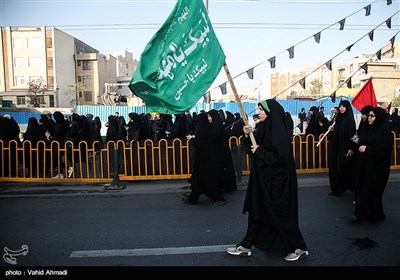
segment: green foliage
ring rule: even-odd
[[[391,105],[392,109],[394,107],[400,107],[400,95],[395,98],[394,99],[392,102],[392,107]]]
[[[28,99],[27,101],[30,106],[37,108],[41,106],[42,104],[46,104],[44,100],[44,94],[45,94],[47,90],[47,85],[43,83],[45,82],[42,80],[37,79],[39,80],[33,81],[33,80],[28,83],[28,88],[27,92],[28,96],[27,95]]]
[[[320,95],[322,90],[323,86],[322,82],[318,79],[314,79],[309,83],[313,86],[309,89],[309,93],[314,96],[319,95]]]
[[[81,83],[78,83],[74,84],[68,84],[65,90],[65,94],[70,95],[71,95],[74,97],[70,102],[71,106],[74,106],[79,105],[77,101],[79,100],[78,95],[79,95],[83,96],[83,92],[87,89],[87,86],[85,84]]]

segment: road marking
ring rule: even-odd
[[[123,249],[101,250],[96,250],[74,251],[71,253],[70,257],[74,258],[95,257],[119,257],[142,256],[162,255],[185,254],[209,253],[218,252],[225,252],[227,248],[235,245],[230,244],[228,245],[205,246],[189,247],[180,247],[160,248],[138,249]]]

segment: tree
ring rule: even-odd
[[[44,100],[44,94],[47,90],[47,86],[48,85],[44,84],[44,81],[40,79],[36,80],[37,81],[31,80],[28,84],[28,91],[27,89],[28,97],[28,105],[29,103],[31,107],[39,108],[42,104],[46,104]]]
[[[391,107],[393,108],[394,107],[400,107],[400,95],[399,95],[393,99]]]
[[[289,94],[290,97],[296,97],[298,95],[297,92],[298,91],[292,90],[291,90]]]
[[[309,89],[310,94],[314,96],[320,95],[322,90],[323,86],[322,82],[318,79],[314,79],[309,83],[313,86]]]
[[[75,84],[71,84],[67,85],[67,87],[65,91],[65,94],[74,96],[70,102],[70,105],[75,107],[75,106],[79,105],[79,99],[78,95],[83,96],[84,92],[87,88],[88,87],[84,84],[82,83],[79,83]]]

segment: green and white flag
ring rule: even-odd
[[[218,75],[225,60],[225,55],[214,32],[206,9],[202,0],[178,0],[171,14],[147,45],[142,53],[137,69],[130,82],[129,87],[134,94],[143,100],[147,107],[147,111],[168,114],[180,113],[190,110],[205,93]]]

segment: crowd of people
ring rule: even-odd
[[[33,117],[29,118],[26,131],[21,133],[20,125],[8,114],[2,116],[0,113],[0,123],[1,129],[0,138],[6,148],[13,139],[17,145],[11,148],[24,147],[25,151],[24,156],[27,169],[32,170],[35,177],[39,172],[42,176],[46,176],[50,169],[57,173],[50,175],[57,178],[71,177],[74,171],[72,161],[79,159],[83,162],[87,162],[85,148],[95,146],[95,152],[99,150],[110,141],[116,142],[121,141],[125,142],[150,140],[157,141],[163,139],[179,139],[186,140],[187,135],[194,135],[197,124],[197,112],[187,112],[180,114],[170,115],[157,113],[153,115],[149,113],[145,114],[129,113],[127,120],[117,112],[113,115],[109,115],[104,125],[100,117],[91,114],[81,115],[74,113],[70,115],[65,115],[59,111],[52,113],[42,114],[39,119]],[[234,114],[220,109],[217,114],[221,119],[225,140],[220,139],[224,144],[230,136],[240,137],[242,121],[239,113]],[[58,149],[63,148],[68,140],[67,167],[59,166]],[[43,159],[43,148],[50,148],[54,151],[52,158]],[[5,165],[5,174],[16,175],[17,169]],[[28,153],[29,149],[35,147],[39,141],[43,141],[45,146],[40,146],[38,152]],[[103,124],[105,128],[105,137],[101,133]],[[72,148],[79,148],[80,152],[72,152]],[[15,166],[15,158],[11,158],[12,162],[11,166]],[[50,161],[55,165],[50,168]],[[42,168],[45,161],[46,166]],[[85,143],[84,146],[78,143]],[[6,158],[6,162],[10,161]]]
[[[271,254],[283,254],[285,261],[297,261],[309,254],[305,240],[300,230],[298,218],[298,184],[291,143],[294,128],[292,118],[276,100],[271,99],[259,102],[257,114],[253,115],[253,125],[245,125],[239,113],[213,109],[207,112],[191,113],[187,112],[174,115],[128,113],[128,121],[117,112],[109,116],[105,125],[107,129],[104,143],[101,133],[102,123],[99,117],[95,117],[91,114],[83,115],[74,114],[67,116],[58,111],[52,114],[42,114],[39,120],[31,116],[21,142],[19,125],[10,115],[0,116],[0,138],[6,146],[12,140],[28,150],[40,141],[45,142],[45,147],[57,150],[68,142],[81,148],[75,158],[86,161],[84,149],[88,145],[81,146],[81,142],[91,145],[96,142],[95,150],[99,150],[108,142],[174,139],[190,140],[194,148],[194,164],[189,181],[191,191],[183,195],[182,200],[188,204],[198,204],[200,196],[204,195],[210,199],[213,205],[222,206],[227,203],[224,194],[237,190],[236,176],[228,140],[231,136],[243,137],[242,144],[251,160],[250,175],[242,212],[248,214],[248,224],[245,236],[236,246],[227,249],[227,253],[234,255],[251,255],[252,246]],[[342,100],[339,105],[331,110],[332,116],[328,119],[325,115],[323,107],[311,106],[306,115],[304,107],[299,114],[300,123],[298,127],[306,136],[311,134],[316,137],[326,133],[329,143],[329,180],[331,191],[329,195],[340,197],[346,190],[354,193],[354,212],[350,219],[352,223],[360,223],[366,220],[376,222],[384,220],[383,194],[389,178],[392,149],[394,145],[392,131],[398,137],[400,133],[400,118],[397,108],[393,108],[391,115],[381,107],[364,106],[361,111],[361,122],[356,124],[352,107],[350,101]],[[59,165],[58,152],[46,155],[54,158],[43,159],[38,145],[38,153],[24,153],[24,161],[41,167],[52,162],[57,173],[54,177],[71,176],[74,171],[69,162],[67,170],[63,170],[65,165]],[[75,151],[67,147],[69,160],[73,159]],[[40,172],[51,167],[39,168],[35,166],[30,170]],[[5,174],[16,172],[5,166]]]

